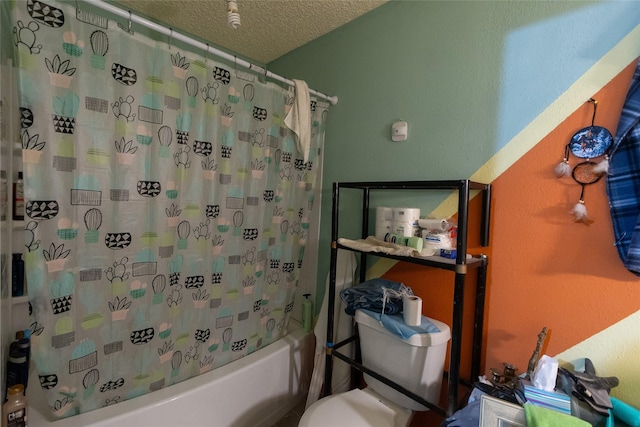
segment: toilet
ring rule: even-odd
[[[363,365],[422,397],[429,402],[438,403],[440,395],[447,345],[451,336],[449,327],[442,322],[423,316],[420,328],[423,332],[409,335],[407,331],[412,332],[404,323],[401,315],[384,316],[384,327],[381,323],[380,314],[365,310],[357,310],[355,317],[358,327]],[[342,425],[352,427],[405,427],[409,425],[415,411],[423,411],[429,409],[365,373],[364,377],[367,387],[325,397],[317,401],[307,409],[300,420],[299,427],[325,427],[329,425]]]

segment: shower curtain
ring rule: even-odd
[[[329,104],[311,99],[312,128],[310,157],[305,162],[284,119],[294,100],[294,92],[225,64],[178,49],[168,40],[154,41],[108,19],[62,3],[30,0],[16,2],[13,8],[13,39],[19,74],[20,119],[25,189],[25,252],[29,301],[32,309],[31,356],[55,417],[65,417],[129,399],[170,385],[236,360],[285,335],[302,263],[317,182],[317,168]]]

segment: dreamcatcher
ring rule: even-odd
[[[575,182],[581,185],[581,190],[579,202],[574,207],[572,211],[576,221],[588,224],[592,222],[588,215],[584,201],[585,187],[599,181],[606,173],[608,169],[608,155],[613,137],[607,129],[594,125],[597,107],[597,101],[591,97],[588,102],[593,103],[593,113],[591,125],[581,129],[575,133],[565,148],[563,161],[555,169],[557,177],[571,176]],[[570,153],[583,160],[571,169],[569,162]],[[603,156],[603,160],[599,164],[591,160]]]

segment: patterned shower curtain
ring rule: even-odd
[[[167,40],[154,41],[108,19],[62,3],[32,0],[15,2],[13,35],[19,75],[20,113],[26,207],[25,236],[28,293],[32,311],[32,358],[54,416],[65,417],[129,399],[170,385],[236,360],[282,337],[286,331],[303,258],[316,180],[328,104],[312,100],[312,143],[310,159],[305,162],[283,120],[294,101],[294,92],[228,65],[178,49]]]

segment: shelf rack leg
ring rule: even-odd
[[[460,364],[461,356],[463,308],[464,294],[465,275],[460,273],[456,273],[455,278],[454,301],[452,326],[450,358],[448,380],[448,392],[447,415],[453,414],[457,408],[458,404],[458,390],[460,375]]]
[[[474,329],[473,332],[473,341],[471,367],[471,374],[470,379],[472,384],[476,380],[480,374],[480,368],[482,352],[483,329],[484,319],[484,311],[486,295],[487,268],[488,262],[487,255],[481,254],[482,264],[478,269],[478,275],[476,292]]]
[[[335,287],[329,284],[328,299],[327,327],[326,336],[325,375],[323,391],[323,397],[332,394],[332,381],[333,359],[332,351],[333,351],[334,338],[333,334],[334,328],[334,314],[333,309],[335,302]],[[337,249],[335,246],[335,242],[332,242],[330,265],[330,282],[331,284],[335,283],[336,276],[337,254]]]

